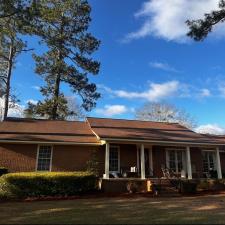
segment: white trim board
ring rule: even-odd
[[[99,143],[88,143],[72,142],[56,142],[40,141],[21,141],[11,140],[13,141],[9,140],[0,140],[0,143],[21,144],[38,144],[51,145],[55,144],[53,145],[77,145],[94,146],[102,146],[104,143],[103,142]]]
[[[199,142],[194,143],[190,142],[185,142],[167,141],[161,141],[149,140],[131,139],[120,139],[108,138],[104,138],[106,139],[101,139],[105,142],[111,142],[113,145],[113,142],[119,142],[132,143],[136,144],[138,143],[146,145],[144,144],[148,143],[153,145],[160,144],[165,145],[170,144],[175,146],[179,146],[184,145],[184,147],[188,146],[192,147],[193,146],[197,147],[206,146],[225,146],[225,142],[224,144],[203,143]]]

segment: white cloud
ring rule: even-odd
[[[40,86],[32,86],[31,88],[36,90],[40,90]]]
[[[125,113],[129,111],[127,107],[123,105],[105,105],[104,108],[100,108],[95,110],[95,112],[98,114],[102,114],[100,115],[111,117],[111,116],[120,115]]]
[[[208,134],[221,135],[225,134],[225,128],[222,127],[216,124],[205,124],[207,125],[202,125],[196,128],[195,130],[197,133]]]
[[[154,68],[159,69],[170,72],[181,72],[175,69],[175,68],[171,66],[167,63],[159,62],[150,62],[149,65]]]
[[[150,35],[170,41],[183,42],[187,41],[186,33],[188,32],[188,28],[184,21],[189,20],[195,20],[203,17],[205,13],[209,13],[213,10],[218,9],[218,0],[149,0],[144,3],[139,11],[135,15],[136,18],[144,17],[144,22],[140,28],[136,31],[130,33],[125,37],[124,41],[130,41],[136,39],[143,38]],[[225,36],[225,25],[221,23],[217,25],[213,35],[217,37]]]
[[[209,89],[203,88],[205,89],[201,89],[200,92],[200,97],[207,97],[211,96],[211,93]]]
[[[23,111],[25,107],[24,106],[19,104],[15,104],[14,107],[9,107],[8,113],[8,117],[23,117]],[[2,98],[0,98],[0,120],[4,119],[3,118],[4,110],[4,99]]]
[[[26,103],[30,103],[29,102],[36,105],[38,102],[39,101],[32,99],[30,99],[26,101]]]
[[[225,97],[225,85],[224,84],[220,84],[218,88],[220,93],[221,97]]]
[[[107,92],[117,97],[128,99],[143,99],[152,102],[156,102],[161,100],[172,96],[176,94],[179,89],[180,85],[181,84],[177,81],[168,81],[170,82],[160,83],[162,84],[156,83],[150,83],[149,88],[148,90],[141,92],[136,92],[121,90],[113,90],[108,87],[106,87],[102,85],[100,87],[104,89]]]

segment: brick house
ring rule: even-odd
[[[225,172],[225,138],[221,136],[213,136],[198,134],[176,123],[168,123],[150,122],[133,120],[90,118],[83,122],[38,120],[9,118],[8,120],[0,123],[0,167],[6,167],[11,172],[36,171],[67,171],[86,170],[88,161],[92,158],[94,152],[97,156],[100,174],[103,178],[108,179],[113,175],[120,174],[128,176],[135,176],[142,179],[150,177],[159,178],[163,176],[162,168],[169,168],[178,176],[189,179],[206,177],[210,169],[216,171],[218,178],[222,178],[222,173]]]

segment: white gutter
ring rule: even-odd
[[[13,143],[20,144],[45,144],[62,145],[75,145],[92,146],[100,146],[104,144],[102,141],[99,143],[90,143],[74,142],[60,142],[44,141],[27,141],[11,140],[0,140],[0,143],[10,143],[15,144]]]
[[[225,142],[224,144],[220,144],[214,143],[216,144],[210,143],[203,143],[199,142],[195,143],[189,142],[167,141],[148,140],[132,139],[126,139],[110,138],[104,138],[104,142],[114,141],[125,142],[130,142],[147,143],[158,144],[156,143],[167,144],[171,144],[176,145],[181,144],[190,146],[191,145],[200,145],[217,146],[225,146]]]

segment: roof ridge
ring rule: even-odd
[[[131,121],[146,122],[158,123],[165,124],[177,124],[181,126],[182,126],[182,125],[176,122],[167,122],[153,121],[147,120],[149,121],[145,120],[130,119],[115,118],[111,118],[97,117],[87,117],[86,119],[88,120],[89,118],[92,119],[90,118],[95,119],[101,119],[116,120],[120,120]]]
[[[13,117],[7,117],[6,120],[0,121],[3,122],[12,122],[10,121],[14,122],[21,121],[27,122],[25,121],[41,121],[45,122],[43,121],[50,122],[74,122],[85,123],[85,121],[73,120],[75,121],[67,120],[55,120],[47,119],[29,118]]]

